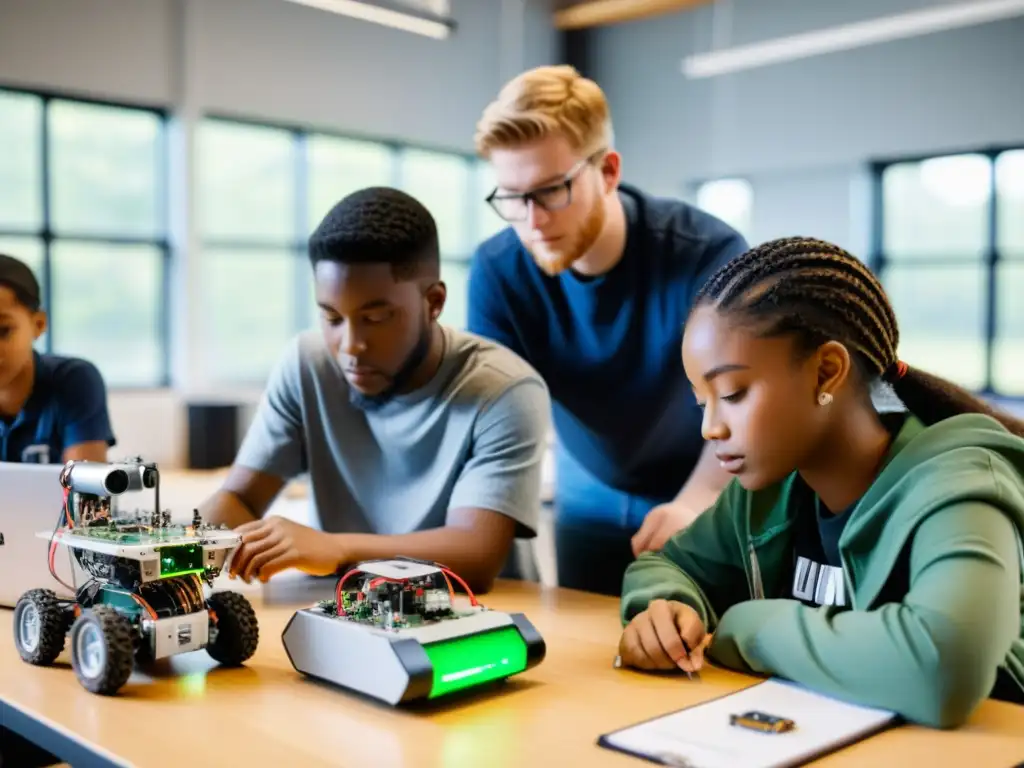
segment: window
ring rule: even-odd
[[[198,193],[203,252],[201,262],[207,323],[202,356],[210,382],[238,384],[261,384],[296,331],[318,325],[307,246],[308,237],[329,210],[346,195],[369,186],[395,186],[415,196],[431,211],[437,223],[442,251],[442,277],[448,285],[449,299],[441,321],[455,327],[464,327],[468,261],[482,230],[479,220],[488,213],[479,192],[475,167],[466,156],[289,128],[210,118],[203,121],[199,131]]]
[[[311,135],[308,140],[309,215],[306,228],[311,233],[333,206],[347,195],[369,186],[392,186],[396,176],[394,150],[386,144],[324,135]],[[305,326],[318,325],[318,312],[313,295],[312,273],[306,256],[305,243],[301,255],[302,280],[305,286]]]
[[[371,185],[392,185],[395,177],[395,160],[393,150],[387,145],[365,141],[348,139],[331,136],[312,135],[308,142],[310,201],[307,229],[311,232],[335,204],[349,194]]]
[[[465,327],[467,314],[467,287],[469,262],[476,244],[476,225],[471,223],[484,212],[479,210],[479,200],[474,199],[476,189],[473,164],[463,156],[407,148],[399,154],[399,187],[422,202],[432,214],[437,224],[441,251],[441,275],[448,289],[446,304],[440,319],[445,324],[460,328]]]
[[[497,184],[495,175],[489,162],[477,161],[474,171],[475,179],[475,189],[473,201],[474,211],[474,219],[477,225],[476,240],[479,243],[508,228],[509,224],[496,213],[491,206],[485,202],[487,198],[494,190]]]
[[[212,382],[258,382],[266,376],[298,324],[300,298],[307,298],[302,291],[296,254],[306,222],[299,209],[298,176],[299,147],[291,131],[269,127],[209,120],[202,123],[197,142],[198,168],[197,176],[199,223],[203,246],[200,270],[204,293],[201,301],[207,323],[203,337],[202,359],[206,375]]]
[[[995,252],[996,256],[995,335],[993,342],[993,375],[995,388],[1009,395],[1024,395],[1024,303],[1020,300],[1024,290],[1024,149],[1002,152],[994,162],[995,180]]]
[[[36,344],[41,351],[87,358],[101,370],[109,388],[165,385],[169,382],[168,303],[166,293],[170,251],[166,234],[165,185],[165,118],[160,112],[133,107],[60,98],[0,89],[0,225],[0,249],[25,261],[37,272],[49,318],[49,330]]]
[[[877,168],[879,228],[873,265],[888,290],[901,327],[900,353],[908,362],[973,390],[1011,396],[1024,395],[1024,310],[1016,300],[1024,286],[1024,149],[960,154],[890,163]]]
[[[753,191],[749,182],[744,179],[722,179],[705,182],[697,190],[697,207],[720,219],[734,228],[745,238],[749,239],[752,223]]]

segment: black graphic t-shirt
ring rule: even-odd
[[[794,533],[793,573],[790,588],[790,596],[812,607],[824,606],[851,607],[839,551],[839,540],[857,504],[852,504],[846,509],[836,513],[828,509],[807,486],[802,486],[796,497],[799,508]],[[872,607],[891,602],[900,602],[909,590],[909,558],[911,539],[909,539],[898,557],[883,588]],[[891,435],[895,436],[906,421],[906,412],[880,413],[880,418]]]
[[[794,536],[793,578],[791,584],[791,596],[810,606],[830,605],[844,607],[849,603],[838,545],[839,539],[855,505],[836,515],[824,508],[811,492],[801,494],[800,505]]]

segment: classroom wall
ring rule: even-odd
[[[556,56],[557,38],[548,21],[547,4],[541,0],[452,0],[457,32],[447,40],[439,41],[277,0],[33,0],[5,0],[0,7],[0,82],[166,106],[182,105],[232,115],[316,126],[460,150],[471,150],[472,124],[503,79],[523,66],[549,62]]]
[[[687,80],[680,70],[681,60],[688,55],[950,2],[939,0],[720,0],[695,10],[583,33],[579,66],[603,86],[611,100],[626,178],[661,194],[685,194],[697,181],[730,176],[745,176],[754,188],[753,240],[760,241],[783,234],[812,233],[830,237],[862,254],[866,249],[870,207],[865,162],[910,154],[940,153],[1024,141],[1024,17],[960,29],[703,80]]]
[[[174,388],[165,390],[111,393],[111,409],[123,452],[142,454],[172,466],[185,461],[185,401],[227,399],[253,405],[260,393],[210,387],[197,363],[202,320],[189,298],[197,293],[196,241],[187,201],[188,127],[205,112],[293,123],[468,151],[475,117],[505,79],[526,67],[560,60],[560,36],[551,27],[548,0],[452,0],[457,32],[448,41],[436,41],[274,0],[3,0],[0,4],[0,84],[170,107],[180,117],[172,216],[177,253],[172,337]],[[685,13],[579,33],[577,65],[603,84],[613,105],[618,145],[625,155],[625,178],[658,193],[687,195],[699,180],[734,175],[750,179],[754,189],[752,241],[798,232],[815,233],[865,254],[870,234],[869,160],[911,153],[945,152],[1024,140],[1024,18],[874,46],[702,81],[686,81],[679,64],[688,53],[760,40],[942,2],[935,0],[718,0],[716,4]]]
[[[0,84],[168,107],[177,115],[172,173],[172,225],[176,256],[172,321],[173,389],[110,393],[111,409],[120,452],[144,455],[169,467],[183,464],[186,450],[186,400],[235,400],[249,405],[241,424],[243,431],[260,391],[223,390],[208,385],[197,362],[203,321],[189,297],[197,296],[198,252],[193,212],[189,210],[190,128],[204,112],[283,122],[457,150],[470,151],[473,126],[481,109],[508,77],[525,67],[555,62],[559,49],[546,0],[452,0],[452,15],[458,27],[449,40],[439,41],[277,0],[4,0],[0,5]]]

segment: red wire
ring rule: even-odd
[[[457,580],[467,593],[469,597],[472,606],[479,606],[479,603],[472,591],[461,577],[452,571],[446,568],[442,568],[442,573],[449,575]]]
[[[336,611],[338,615],[345,615],[345,612],[343,608],[342,587],[346,580],[353,575],[361,572],[361,569],[352,569],[342,576],[339,580],[336,587]]]
[[[56,574],[55,567],[55,555],[57,547],[56,532],[55,530],[55,534],[51,541],[48,554],[48,564],[50,572],[54,579],[67,589],[73,592],[75,591],[74,587],[66,583]],[[64,497],[63,512],[67,528],[72,528],[73,524],[70,513],[69,504],[69,489],[65,487],[64,492]]]
[[[382,583],[390,583],[407,584],[409,579],[405,578],[379,577],[370,581],[369,586],[370,588],[378,586]]]
[[[450,576],[456,580],[466,592],[469,597],[472,606],[479,606],[479,602],[466,582],[457,574],[444,566],[440,566],[440,571],[447,584],[450,597],[454,600],[454,590],[449,577]],[[339,579],[336,588],[336,613],[340,616],[346,615],[343,606],[343,584],[352,576],[362,572],[361,569],[355,568],[350,570]],[[369,587],[373,587],[384,582],[407,583],[409,579],[395,579],[387,577],[378,577],[370,581]]]
[[[441,572],[448,589],[450,600],[454,601],[455,595],[455,591],[450,579],[445,571],[442,566],[442,570]]]

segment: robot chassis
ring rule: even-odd
[[[338,580],[334,598],[295,612],[282,633],[282,642],[291,663],[296,671],[394,706],[443,697],[507,680],[543,662],[547,648],[541,635],[524,614],[503,612],[484,607],[459,575],[440,563],[403,557],[361,562]],[[457,604],[453,580],[464,589],[470,605]]]
[[[52,589],[35,588],[22,595],[14,610],[14,640],[20,656],[28,664],[50,666],[64,650],[66,638],[71,637],[71,664],[82,687],[96,694],[113,695],[127,682],[137,661],[142,663],[204,648],[213,659],[225,666],[240,666],[254,654],[260,637],[255,612],[242,594],[226,591],[214,592],[204,598],[203,581],[211,586],[231,552],[240,542],[239,534],[204,523],[196,509],[190,525],[172,525],[169,511],[160,512],[158,467],[137,457],[117,463],[68,461],[60,476],[64,499],[54,531],[38,534],[50,540],[49,567],[55,579],[54,558],[58,544],[67,547],[73,559],[73,571],[88,575],[83,584],[64,585],[75,597],[63,600]],[[152,488],[154,500],[153,513],[122,516],[113,507],[113,496]]]

